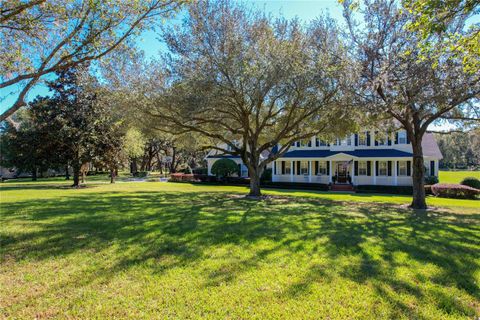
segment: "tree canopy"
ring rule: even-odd
[[[5,119],[26,104],[25,99],[28,92],[43,76],[67,69],[83,63],[99,59],[124,46],[132,46],[131,38],[142,30],[159,25],[162,20],[178,10],[183,3],[188,2],[183,0],[165,0],[143,1],[130,0],[112,1],[56,0],[0,1],[0,72],[0,88],[14,88],[17,92],[15,101],[0,117],[0,121]]]
[[[167,28],[163,34],[171,53],[164,60],[164,64],[154,69],[168,68],[163,80],[164,86],[158,88],[152,103],[145,104],[147,113],[157,120],[157,129],[175,133],[196,132],[210,139],[212,143],[207,147],[224,153],[240,156],[249,170],[251,181],[251,195],[260,195],[259,178],[266,165],[286,152],[292,142],[322,133],[332,135],[343,130],[351,124],[347,117],[353,113],[341,103],[351,75],[346,68],[344,45],[340,41],[335,23],[329,19],[319,19],[306,29],[297,20],[273,19],[229,1],[199,2],[191,6],[181,28]],[[270,153],[265,159],[261,156],[278,144],[282,144],[277,153]]]

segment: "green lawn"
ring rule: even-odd
[[[452,183],[457,184],[461,182],[464,178],[469,177],[474,177],[480,180],[480,171],[440,171],[439,174],[439,181],[442,183]]]
[[[413,212],[398,205],[408,203],[409,197],[381,195],[352,195],[315,192],[267,191],[276,197],[262,201],[247,200],[241,196],[246,188],[151,182],[107,184],[97,182],[86,188],[75,190],[66,187],[66,182],[51,181],[0,184],[1,209],[0,218],[0,318],[161,318],[277,319],[282,318],[329,319],[455,319],[480,317],[480,215],[476,201],[429,198],[429,203],[443,208],[426,212]]]

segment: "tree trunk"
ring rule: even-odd
[[[73,173],[73,183],[72,187],[78,187],[79,185],[80,167],[81,166],[77,163],[73,163],[72,167]]]
[[[426,198],[424,186],[424,177],[425,173],[423,153],[423,149],[421,144],[423,136],[419,136],[412,140],[413,158],[412,182],[413,190],[413,199],[410,207],[414,209],[427,209]]]
[[[116,170],[115,169],[111,169],[110,172],[110,176],[111,178],[110,183],[113,183],[111,184],[115,183],[116,174]]]
[[[32,181],[37,181],[37,169],[35,166],[34,169],[32,171]]]
[[[172,158],[170,166],[170,174],[172,173],[176,173],[176,165],[177,167],[176,160],[176,148],[174,147],[172,147]]]
[[[70,180],[69,167],[67,163],[65,166],[65,180]]]
[[[249,170],[250,184],[250,191],[248,196],[253,197],[261,197],[260,180],[261,172],[260,168],[256,167],[255,169],[251,170]]]

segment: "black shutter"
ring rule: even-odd
[[[330,175],[330,161],[326,161],[327,171],[327,175]]]
[[[314,175],[317,175],[318,173],[318,169],[319,161],[314,161]]]
[[[367,176],[371,176],[371,161],[367,161]]]
[[[296,142],[294,142],[290,145],[292,146],[296,146]]]
[[[397,161],[396,170],[397,177],[399,174],[399,161]]]
[[[355,146],[358,146],[358,134],[355,134]]]
[[[375,161],[375,175],[378,176],[379,168],[379,161]]]
[[[388,176],[392,176],[392,161],[388,161],[387,165],[388,167]]]
[[[398,137],[399,133],[397,132],[395,132],[395,144],[398,144]]]
[[[301,174],[300,170],[301,172],[300,168],[301,162],[300,161],[296,161],[297,169],[296,167],[297,171],[297,175],[300,175]]]
[[[277,174],[276,169],[276,161],[273,161],[273,171],[275,175]]]
[[[315,138],[316,142],[316,147],[319,147],[319,138],[317,137]]]
[[[296,144],[297,147],[300,147],[300,141],[297,141]]]
[[[378,131],[375,131],[375,143],[374,141],[375,146],[378,146],[378,140],[377,139]]]
[[[435,174],[435,163],[434,161],[430,161],[430,176],[434,176]]]
[[[387,144],[390,145],[392,144],[391,136],[389,133],[387,136]]]
[[[410,176],[411,174],[411,161],[407,161],[407,176]]]
[[[312,145],[311,138],[308,143],[308,147],[311,147]]]
[[[408,144],[412,143],[410,141],[408,132],[406,132],[406,140],[407,144]]]
[[[281,172],[283,176],[285,173],[285,161],[281,161]]]
[[[357,176],[358,176],[358,161],[354,161],[354,175]]]
[[[367,146],[370,146],[371,145],[371,141],[370,132],[368,131],[366,132],[367,140]]]

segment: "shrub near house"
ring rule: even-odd
[[[470,199],[476,199],[480,194],[480,190],[465,185],[457,184],[436,184],[431,187],[432,192],[435,196],[451,198]]]

